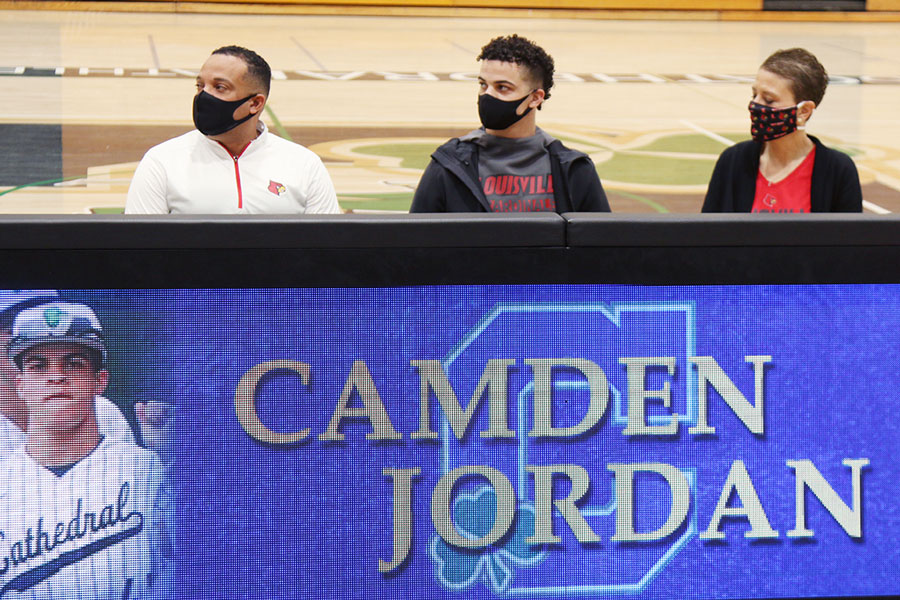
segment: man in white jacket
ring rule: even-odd
[[[157,145],[147,152],[136,170],[128,192],[125,212],[135,214],[191,213],[196,214],[244,214],[341,213],[333,184],[322,162],[311,150],[270,133],[260,118],[269,95],[271,71],[265,60],[253,51],[237,46],[225,46],[214,51],[204,64],[196,80],[197,92],[193,101],[193,118],[196,130]]]

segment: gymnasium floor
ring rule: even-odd
[[[80,213],[121,211],[132,171],[148,147],[190,129],[193,77],[212,49],[232,43],[253,48],[268,60],[276,75],[265,120],[275,132],[314,149],[327,163],[344,210],[407,210],[416,184],[432,150],[446,139],[477,126],[475,73],[479,48],[493,36],[516,32],[541,44],[556,59],[558,82],[537,121],[545,130],[592,155],[615,212],[698,212],[716,156],[732,141],[749,138],[750,82],[760,62],[775,49],[802,45],[817,55],[834,79],[808,131],[852,155],[859,169],[868,213],[899,212],[900,204],[900,24],[461,18],[326,16],[276,16],[0,11],[0,213]]]

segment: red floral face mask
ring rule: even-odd
[[[787,135],[798,129],[797,120],[797,114],[799,106],[802,102],[795,106],[784,108],[774,108],[750,101],[749,108],[751,120],[751,135],[754,141],[765,142],[774,140]]]

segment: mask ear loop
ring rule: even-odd
[[[542,89],[540,88],[534,88],[522,99],[529,98],[535,92],[539,89]],[[531,109],[531,107],[527,107],[526,110],[527,111]],[[540,109],[540,105],[536,108]],[[530,105],[530,100],[529,103]],[[524,112],[523,115],[524,117]]]

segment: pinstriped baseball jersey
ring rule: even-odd
[[[104,438],[90,454],[59,475],[35,462],[21,446],[0,463],[0,599],[61,600],[111,600],[165,598],[171,593],[169,572],[172,558],[172,541],[166,521],[170,516],[171,497],[161,463],[154,453],[132,444]]]
[[[135,443],[135,438],[127,421],[121,411],[113,402],[102,396],[97,396],[94,401],[99,433],[110,439]],[[25,443],[26,434],[7,418],[0,414],[0,458],[4,457],[19,446]]]
[[[0,458],[5,457],[25,442],[25,432],[23,431],[9,419],[0,414]]]

